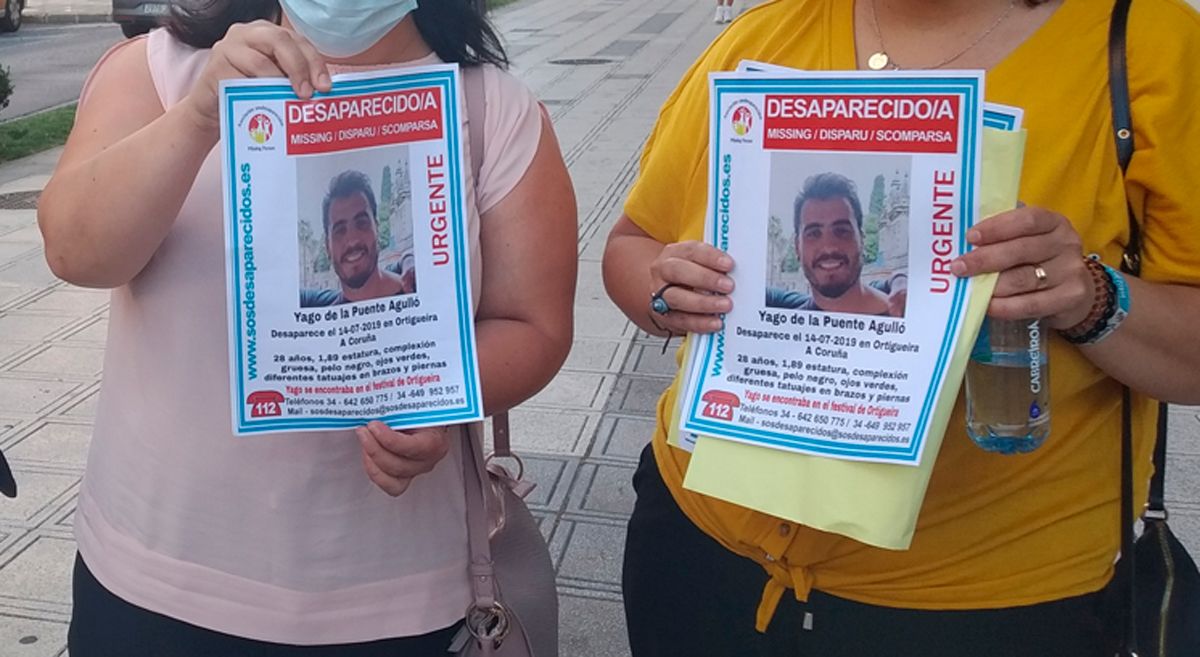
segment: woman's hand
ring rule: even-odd
[[[1095,290],[1091,275],[1083,260],[1081,237],[1063,215],[1041,208],[1022,207],[985,219],[968,232],[967,239],[976,248],[954,260],[950,268],[956,276],[963,277],[999,271],[999,277],[987,314],[998,319],[1043,319],[1050,328],[1062,330],[1076,325],[1087,317],[1094,302]]]
[[[312,45],[293,31],[263,19],[248,23],[234,23],[223,38],[213,46],[209,60],[199,79],[183,103],[189,107],[202,126],[216,129],[219,124],[219,85],[222,80],[229,79],[259,77],[285,77],[289,79],[297,95],[303,99],[309,99],[315,91],[328,92],[331,87],[331,81],[324,59]]]
[[[394,497],[404,493],[416,476],[430,472],[449,451],[449,431],[447,427],[433,427],[417,429],[407,432],[395,431],[379,421],[373,421],[355,431],[360,442],[364,468],[370,480],[386,493]]]
[[[732,302],[728,296],[734,289],[733,279],[727,276],[734,266],[732,258],[712,245],[697,241],[688,241],[667,244],[650,264],[650,274],[656,290],[671,284],[661,295],[671,310],[661,315],[650,310],[652,321],[676,334],[688,333],[712,333],[721,329],[722,321],[718,315],[732,311]]]

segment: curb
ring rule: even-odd
[[[26,11],[22,17],[23,21],[32,24],[74,24],[97,23],[106,23],[112,21],[111,13],[105,12],[83,13],[70,13],[58,14],[36,13]]]

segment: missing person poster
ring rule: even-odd
[[[377,419],[397,429],[475,421],[483,416],[475,346],[457,66],[433,66],[335,76],[332,92],[302,102],[284,79],[226,80],[221,90],[233,424],[235,434],[350,428]]]
[[[720,333],[693,337],[680,429],[685,432],[834,458],[918,465],[963,323],[971,282],[952,275],[949,263],[967,248],[965,233],[978,218],[983,82],[981,74],[956,72],[820,73],[779,72],[714,74],[711,83],[710,199],[705,238],[735,259],[733,304]]]

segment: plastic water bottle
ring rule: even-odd
[[[1047,341],[1039,320],[996,320],[986,318],[968,363],[966,378],[967,410],[967,431],[974,442],[984,450],[1005,454],[1027,453],[1037,449],[1050,433],[1049,373]]]

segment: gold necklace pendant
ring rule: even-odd
[[[887,68],[891,60],[885,52],[880,51],[874,53],[868,58],[867,63],[868,67],[872,70],[879,71]]]

